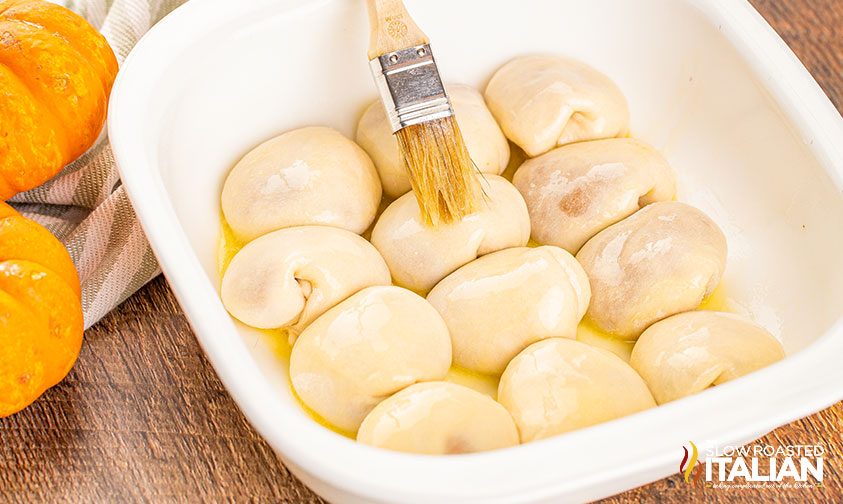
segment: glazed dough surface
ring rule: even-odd
[[[481,94],[469,86],[453,84],[446,87],[459,126],[461,130],[471,158],[480,172],[499,175],[506,169],[511,152],[506,138],[488,109]],[[360,120],[357,131],[356,140],[370,155],[376,167],[383,186],[384,194],[391,198],[396,198],[411,191],[410,179],[401,161],[398,143],[394,137],[382,104],[379,99],[367,108]]]
[[[366,230],[374,219],[381,199],[381,186],[374,166],[366,153],[357,145],[335,130],[323,127],[308,127],[287,132],[262,144],[247,154],[233,169],[226,180],[222,194],[222,208],[225,217],[235,235],[242,240],[249,241],[264,234],[281,228],[306,225],[325,225],[342,228],[359,234]]]
[[[522,443],[549,437],[625,416],[656,406],[655,402],[645,383],[631,367],[614,354],[576,341],[558,338],[551,338],[531,345],[517,356],[506,368],[499,386],[498,399],[512,415],[518,427]]]
[[[418,292],[427,292],[440,280],[461,266],[470,262],[480,256],[502,249],[527,245],[529,240],[530,230],[529,216],[523,199],[514,186],[502,177],[486,174],[480,183],[486,195],[482,210],[466,217],[457,223],[431,228],[422,223],[414,194],[409,193],[396,200],[385,210],[374,227],[371,240],[386,260],[396,284]]]
[[[237,319],[250,326],[263,329],[288,328],[291,341],[314,319],[336,304],[365,287],[392,284],[389,271],[381,256],[371,244],[356,234],[342,229],[323,226],[306,226],[284,229],[267,234],[247,244],[232,260],[223,277],[220,295],[226,308]]]
[[[513,446],[519,443],[518,432],[511,416],[504,407],[489,397],[464,386],[443,382],[427,382],[413,385],[397,393],[376,406],[363,422],[357,436],[358,441],[365,444],[398,451],[425,454],[453,454],[479,452]]]
[[[440,312],[448,327],[452,338],[454,363],[464,368],[486,374],[500,375],[515,355],[534,342],[551,337],[576,338],[577,326],[587,309],[590,297],[589,281],[583,269],[569,253],[557,247],[545,246],[536,248],[521,247],[498,251],[480,258],[462,267],[441,281],[428,295],[428,301]]]
[[[630,365],[635,368],[648,384],[659,405],[697,393],[713,385],[719,385],[767,366],[784,358],[784,351],[779,341],[763,328],[737,315],[721,312],[698,311],[678,314],[656,323],[643,333],[633,349]]]
[[[725,236],[714,222],[698,209],[680,202],[659,202],[647,206],[633,215],[603,230],[585,244],[576,256],[591,280],[592,299],[587,315],[600,329],[626,339],[637,339],[641,332],[655,322],[671,315],[696,308],[717,287],[725,268],[727,249]]]
[[[513,182],[526,201],[531,218],[532,238],[539,243],[559,246],[574,254],[594,235],[650,203],[673,199],[676,188],[675,175],[665,159],[654,149],[645,143],[634,139],[625,138],[581,142],[560,147],[524,163],[515,174]]]
[[[416,382],[444,379],[451,365],[451,344],[447,328],[438,313],[421,297],[405,289],[390,286],[366,288],[337,305],[311,323],[301,334],[293,347],[290,363],[290,375],[293,387],[303,402],[330,423],[347,432],[355,432],[368,413],[380,402],[394,393]]]
[[[486,102],[507,137],[522,148],[532,158],[559,146],[581,141],[615,137],[627,134],[629,127],[629,112],[626,99],[616,85],[604,74],[577,60],[556,56],[535,55],[516,58],[499,69],[492,78],[485,92]]]

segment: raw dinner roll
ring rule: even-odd
[[[380,217],[373,230],[371,241],[383,256],[388,265],[395,283],[417,292],[427,292],[440,280],[463,265],[468,263],[480,256],[502,249],[527,245],[529,240],[530,230],[529,216],[523,199],[516,189],[504,178],[493,175],[486,175],[481,184],[486,196],[483,202],[481,211],[463,218],[460,222],[432,228],[424,225],[421,219],[417,201],[413,193],[406,194],[391,204]]]
[[[478,170],[484,173],[501,174],[507,166],[510,155],[509,145],[506,138],[494,118],[488,110],[481,94],[473,88],[463,85],[447,85],[447,91],[470,155]],[[398,145],[386,116],[382,102],[379,100],[369,106],[360,120],[357,131],[357,141],[369,154],[374,162],[380,176],[384,192],[388,197],[397,198],[411,190],[410,179],[402,162]]]
[[[641,332],[655,322],[671,315],[694,309],[716,288],[724,271],[727,253],[726,239],[716,224],[702,212],[695,208],[679,202],[661,202],[651,204],[624,220],[602,231],[586,243],[576,256],[591,280],[592,298],[587,315],[600,329],[626,339],[637,339]]]
[[[237,237],[246,242],[280,228],[307,225],[325,225],[342,228],[359,234],[366,230],[375,218],[382,192],[375,168],[368,156],[359,146],[333,129],[322,127],[307,127],[285,133],[262,144],[247,154],[233,169],[226,180],[222,194],[222,207],[226,220]]]
[[[551,337],[576,338],[577,326],[587,309],[590,297],[589,281],[584,271],[571,254],[557,247],[545,246],[536,248],[520,247],[499,251],[480,258],[462,267],[438,283],[428,296],[428,300],[442,316],[451,334],[455,364],[480,373],[500,375],[515,355],[534,342]]]
[[[504,407],[489,397],[464,386],[445,382],[427,382],[413,385],[399,392],[377,405],[363,422],[357,435],[358,442],[382,448],[405,452],[440,455],[478,452],[514,446],[519,443],[518,432],[511,416]]]
[[[575,142],[622,136],[628,133],[629,113],[626,99],[618,88],[606,75],[579,61],[557,56],[534,55],[514,59],[498,70],[492,78],[485,92],[486,102],[508,138],[518,145],[532,158],[559,146]]]
[[[708,311],[696,311],[678,314],[654,324],[641,335],[633,350],[630,363],[647,383],[658,403],[663,404],[701,391],[713,385],[718,385],[752,372],[784,358],[784,351],[779,341],[764,329],[751,322],[733,314]]]
[[[676,190],[675,176],[667,161],[652,147],[638,140],[624,138],[584,142],[563,146],[524,163],[515,174],[513,182],[526,201],[531,220],[532,238],[539,243],[559,246],[574,254],[594,235],[650,203],[671,200]]]
[[[230,313],[245,324],[261,329],[288,328],[291,340],[313,320],[327,310],[363,288],[378,285],[390,285],[391,281],[387,266],[378,252],[370,243],[350,231],[322,226],[305,226],[276,231],[265,235],[247,244],[232,260],[223,277],[221,295],[224,304]]]
[[[625,416],[656,406],[654,399],[643,380],[629,365],[612,353],[573,340],[553,338],[533,344],[522,352],[507,366],[499,385],[498,400],[511,413],[519,430],[521,443],[545,438]]]
[[[364,418],[378,403],[398,391],[417,382],[444,379],[451,364],[451,345],[447,328],[438,313],[421,297],[405,289],[391,286],[368,287],[329,310],[310,324],[300,335],[293,348],[290,363],[290,374],[293,388],[304,403],[331,424],[347,432],[356,432]]]

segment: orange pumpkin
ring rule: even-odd
[[[117,64],[114,54],[105,39],[81,17],[62,7],[42,0],[0,0],[0,200],[5,200],[17,193],[39,186],[90,148],[97,138],[105,121],[109,94],[117,72]]]
[[[75,363],[81,346],[84,326],[81,305],[79,279],[68,252],[58,240],[44,228],[19,214],[7,204],[0,202],[0,417],[8,416],[28,406],[45,391],[62,380]]]

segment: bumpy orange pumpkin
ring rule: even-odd
[[[0,0],[0,200],[5,200],[17,193],[40,185],[90,148],[101,131],[106,115],[108,97],[117,72],[117,62],[106,40],[82,18],[63,7],[41,0]]]
[[[5,203],[0,202],[0,417],[8,416],[28,406],[46,390],[61,381],[73,366],[80,350],[84,328],[80,297],[79,279],[68,252],[58,240],[44,228],[32,221],[21,216]]]

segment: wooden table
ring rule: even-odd
[[[89,331],[79,361],[66,380],[24,412],[0,421],[0,502],[65,501],[99,502],[121,500],[188,501],[252,500],[259,501],[318,502],[318,498],[291,475],[248,424],[213,373],[163,278],[158,278]],[[832,408],[774,431],[762,440],[773,445],[824,442],[827,448],[824,489],[782,491],[764,490],[728,491],[688,485],[675,476],[615,497],[606,502],[683,502],[702,500],[714,502],[803,501],[828,502],[843,501],[843,442],[843,402]],[[843,110],[843,0],[753,0],[757,7],[793,48],[839,108]]]

